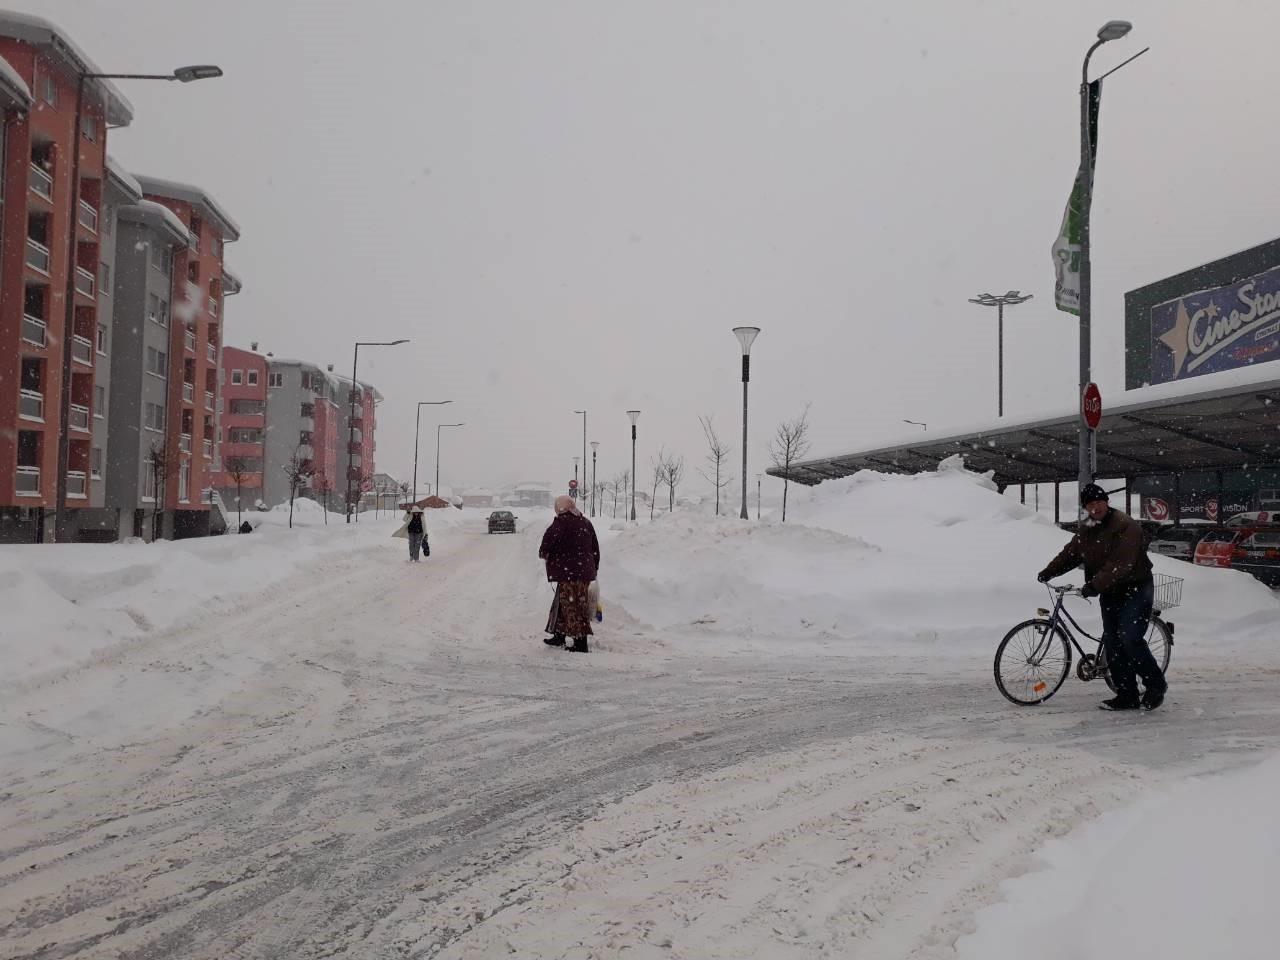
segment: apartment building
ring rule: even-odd
[[[226,298],[241,291],[240,282],[223,266],[225,244],[239,239],[239,226],[206,190],[188,184],[146,176],[138,176],[146,200],[168,209],[188,230],[188,245],[173,251],[167,350],[146,353],[147,373],[166,380],[166,418],[161,449],[164,463],[155,495],[163,513],[173,519],[170,534],[176,538],[207,535],[210,530],[215,459],[218,436],[218,371]]]
[[[223,346],[221,357],[222,410],[220,420],[221,471],[213,481],[229,509],[251,509],[261,502],[265,503],[264,469],[266,460],[265,448],[267,429],[268,359],[255,351]]]
[[[325,502],[341,502],[344,480],[345,459],[339,456],[339,446],[345,436],[341,431],[341,381],[330,368],[300,360],[269,358],[267,418],[270,428],[266,445],[266,501],[270,505],[286,502],[290,494],[286,469],[295,455],[312,477],[303,492]]]
[[[59,28],[38,17],[0,11],[0,103],[4,110],[0,197],[0,541],[31,542],[49,538],[57,502],[61,427],[66,421],[66,524],[58,539],[76,537],[92,498],[90,478],[95,440],[94,397],[98,371],[107,357],[96,349],[102,315],[104,200],[108,195],[107,129],[131,123],[132,108],[110,81],[87,81],[79,130],[75,121],[79,76],[101,72]],[[78,199],[72,175],[78,157]]]

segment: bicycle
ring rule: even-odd
[[[1037,617],[1018,624],[1006,634],[996,651],[994,669],[996,686],[1007,699],[1018,705],[1034,705],[1044,703],[1058,691],[1070,673],[1073,647],[1080,657],[1076,672],[1079,679],[1086,682],[1102,677],[1112,692],[1117,692],[1108,669],[1101,639],[1086,631],[1064,606],[1066,596],[1081,596],[1080,588],[1073,585],[1055,586],[1045,584],[1055,601],[1051,609],[1037,608]],[[1180,604],[1182,578],[1155,574],[1155,599],[1146,641],[1162,673],[1167,671],[1174,642],[1174,624],[1162,618],[1161,613]],[[1086,653],[1072,630],[1098,643],[1097,654]]]

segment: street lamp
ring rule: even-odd
[[[425,405],[442,405],[452,403],[451,399],[444,401],[425,401],[417,403],[417,410],[415,422],[415,444],[413,476],[413,494],[411,503],[416,503],[416,498],[419,442],[420,420],[421,407]]]
[[[998,311],[998,417],[1003,417],[1003,309],[1005,305],[1014,305],[1023,303],[1032,298],[1032,294],[1023,295],[1018,291],[1012,290],[1003,295],[995,296],[988,293],[984,293],[975,298],[970,298],[969,302],[984,306],[996,306]]]
[[[435,496],[439,497],[439,489],[440,491],[439,478],[440,442],[441,429],[449,427],[460,427],[465,426],[465,423],[456,423],[452,424],[438,424],[437,431],[436,468],[435,481]]]
[[[761,494],[762,474],[757,474],[757,520],[760,520],[761,516]]]
[[[748,408],[747,404],[749,375],[749,354],[752,343],[761,330],[757,327],[736,327],[732,329],[741,346],[742,354],[743,413],[742,470],[742,491],[740,519],[749,519],[747,508],[747,446],[748,440],[747,425],[748,421],[747,414]]]
[[[916,421],[908,419],[903,419],[902,422],[909,424],[921,426],[927,432],[927,423],[923,422]]]
[[[632,459],[631,482],[631,510],[630,519],[632,523],[636,521],[635,495],[636,473],[636,457],[637,421],[641,410],[628,410],[627,414],[631,421]]]
[[[575,414],[581,414],[583,418],[583,449],[582,458],[583,472],[582,481],[584,485],[586,481],[586,450],[587,442],[586,438],[587,434],[587,410],[575,410]],[[580,496],[576,491],[574,496]]]
[[[68,255],[66,267],[64,332],[62,345],[57,470],[55,490],[54,529],[51,538],[56,542],[61,534],[66,520],[67,474],[69,468],[70,438],[69,412],[73,363],[72,349],[75,319],[75,269],[77,260],[78,220],[80,197],[80,168],[81,150],[80,139],[83,135],[83,115],[86,87],[89,81],[122,80],[126,79],[176,81],[185,82],[222,76],[222,70],[216,65],[178,67],[170,74],[115,73],[80,73],[78,79],[71,152],[71,183],[68,225]],[[164,492],[157,489],[157,498],[163,498]]]
[[[576,455],[572,458],[574,465],[574,480],[571,493],[575,500],[579,498],[578,487],[578,470],[580,458]],[[583,466],[583,476],[585,482],[585,463]]]
[[[1078,434],[1078,482],[1080,490],[1093,479],[1093,432],[1085,422],[1082,406],[1084,393],[1091,380],[1091,293],[1090,224],[1095,148],[1091,121],[1093,97],[1088,79],[1088,69],[1091,56],[1104,43],[1127,36],[1133,25],[1127,21],[1113,20],[1107,22],[1098,30],[1096,42],[1088,49],[1083,62],[1080,92],[1080,156],[1079,183],[1081,200],[1080,217],[1079,312],[1079,394],[1077,398]],[[1142,54],[1144,50],[1104,75],[1108,75]]]
[[[590,445],[592,449],[592,473],[591,488],[590,515],[594,518],[596,515],[596,482],[597,460],[599,442],[592,441]]]
[[[409,339],[400,339],[389,342],[356,342],[354,346],[353,367],[349,397],[349,427],[346,501],[347,502],[346,523],[351,524],[354,505],[352,493],[355,419],[355,405],[359,390],[357,378],[358,362],[358,351],[361,346],[394,346],[408,343]]]

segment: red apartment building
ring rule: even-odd
[[[174,516],[174,535],[178,537],[208,533],[218,439],[217,393],[225,297],[240,291],[240,284],[223,266],[224,244],[239,239],[239,227],[205,190],[185,184],[143,176],[137,177],[146,198],[167,208],[188,226],[192,239],[186,249],[177,251],[173,266],[172,313],[174,322],[170,323],[168,395],[165,447],[169,464],[164,481],[164,510]]]
[[[106,176],[107,126],[125,126],[133,119],[131,106],[108,81],[87,82],[81,130],[74,130],[79,75],[100,72],[56,26],[36,17],[0,11],[0,103],[4,104],[0,173],[0,540],[38,541],[48,533],[46,522],[56,505],[59,435],[64,395],[68,402],[67,508],[87,507],[92,438],[98,309],[102,276],[99,223]],[[80,200],[76,203],[72,183],[73,159],[79,150]],[[68,275],[73,278],[72,330],[66,330]],[[70,382],[62,371],[70,358]]]
[[[264,477],[268,379],[267,358],[255,352],[232,347],[223,347],[222,354],[221,471],[212,482],[221,492],[228,509],[235,510],[237,495],[241,509],[252,509],[258,501],[265,499]],[[239,485],[232,472],[240,470]]]

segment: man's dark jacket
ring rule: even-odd
[[[600,550],[594,527],[585,517],[568,513],[558,514],[544,534],[538,556],[545,560],[548,580],[555,582],[581,582],[588,583],[596,579],[600,558]]]
[[[1102,594],[1121,592],[1127,587],[1144,584],[1152,579],[1152,565],[1147,555],[1145,540],[1140,524],[1121,511],[1111,509],[1096,526],[1086,526],[1082,523],[1074,537],[1040,574],[1043,579],[1053,579],[1083,564],[1088,585]]]

